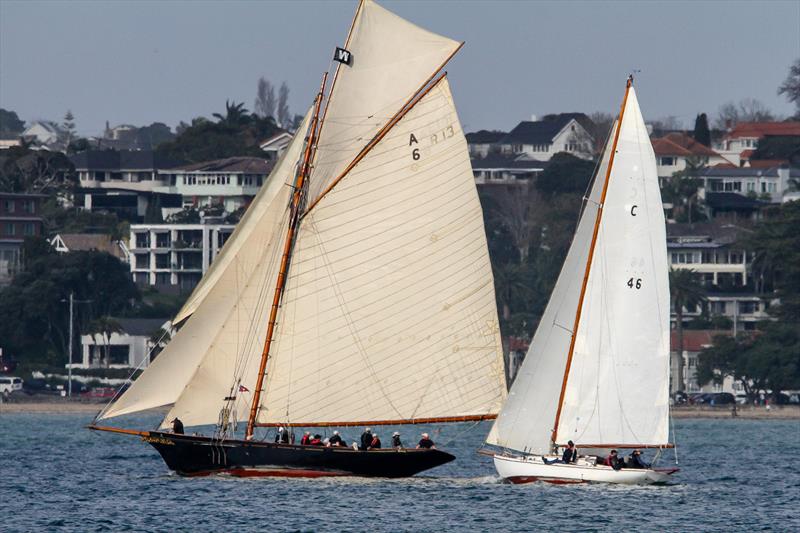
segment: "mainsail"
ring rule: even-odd
[[[286,289],[281,300],[257,418],[259,424],[314,424],[393,423],[486,418],[497,414],[506,393],[492,275],[481,213],[465,140],[446,78],[428,83],[461,44],[412,25],[368,0],[360,5],[347,46],[352,55],[352,65],[340,67],[329,98],[310,176],[304,216],[296,230]],[[278,274],[283,237],[287,235],[290,182],[304,146],[297,138],[284,159],[289,171],[278,188],[253,204],[261,213],[245,219],[221,263],[180,314],[186,323],[167,348],[124,395],[107,410],[104,418],[174,402],[162,425],[177,416],[188,426],[247,419],[254,391],[259,390],[259,366],[266,335],[272,293]],[[247,270],[235,268],[240,254],[248,255]]]
[[[630,86],[620,121],[612,132],[565,263],[524,362],[487,440],[489,444],[540,454],[549,453],[553,445],[572,440],[579,446],[615,447],[668,444],[669,297],[664,217],[657,177],[654,154],[634,90]],[[581,304],[581,289],[609,164],[611,169],[589,273]],[[578,324],[569,371],[566,377],[573,325]],[[610,158],[618,126],[619,131],[613,163]]]

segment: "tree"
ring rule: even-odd
[[[0,133],[13,134],[19,134],[23,132],[25,128],[24,122],[20,120],[16,112],[0,108]]]
[[[800,57],[790,66],[787,77],[778,89],[778,95],[786,95],[787,100],[794,103],[797,110],[794,118],[800,121]]]
[[[746,98],[741,100],[738,104],[731,102],[726,103],[720,106],[715,124],[716,128],[722,130],[732,128],[739,122],[756,122],[771,121],[776,120],[774,116],[763,103],[753,98]]]
[[[711,134],[709,129],[707,115],[704,113],[699,113],[696,118],[693,135],[694,140],[708,147],[711,147]]]
[[[68,110],[65,115],[62,123],[63,135],[62,143],[64,147],[68,147],[76,136],[75,131],[75,125],[74,116],[70,110]]]
[[[554,155],[545,169],[538,177],[536,181],[536,189],[544,195],[567,194],[582,194],[586,191],[588,184],[592,177],[595,165],[592,161],[584,160],[563,152]]]
[[[526,262],[534,228],[533,229],[531,211],[534,203],[533,192],[526,187],[522,191],[515,189],[505,188],[501,194],[496,197],[496,208],[493,212],[493,215],[499,223],[505,227],[518,253],[518,260],[521,265]]]
[[[217,113],[213,113],[213,117],[217,118],[219,124],[234,128],[247,124],[250,120],[250,116],[242,103],[229,102],[226,100],[225,106],[226,110],[225,115]]]
[[[759,138],[756,150],[751,157],[751,159],[788,160],[794,165],[800,165],[800,137],[796,136],[770,136]]]
[[[678,338],[677,358],[678,362],[678,382],[676,390],[686,391],[686,384],[684,380],[684,356],[683,315],[684,309],[694,308],[706,300],[704,287],[697,281],[696,271],[688,269],[670,269],[669,276],[671,302],[676,316],[676,327]]]
[[[137,129],[136,136],[136,142],[139,147],[143,149],[152,149],[165,142],[167,142],[175,138],[175,134],[171,131],[170,127],[163,123],[159,122],[155,122],[146,126]]]
[[[664,200],[673,204],[673,216],[676,221],[690,223],[700,220],[705,220],[706,216],[701,207],[699,191],[703,181],[697,177],[699,173],[705,166],[705,161],[695,156],[686,157],[686,169],[673,173],[673,176],[664,180],[662,186],[662,196]]]
[[[277,123],[283,128],[288,128],[291,124],[291,117],[288,105],[289,89],[287,84],[284,81],[279,88],[277,108]]]
[[[76,177],[74,173],[74,166],[64,153],[44,150],[33,150],[24,146],[16,146],[3,151],[4,158],[0,158],[0,190],[7,192],[21,192],[36,193],[67,190],[76,184]]]
[[[271,83],[263,77],[258,79],[257,94],[254,105],[254,111],[260,118],[276,117],[276,103],[275,90]]]

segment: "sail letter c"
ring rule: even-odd
[[[633,205],[630,210],[631,217],[632,216],[637,216],[635,212],[635,211],[638,207],[638,205]]]

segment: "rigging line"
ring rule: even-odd
[[[461,42],[456,48],[429,77],[424,82],[417,91],[383,128],[367,144],[351,162],[306,209],[302,215],[301,219],[305,217],[319,202],[324,197],[335,187],[337,183],[343,179],[380,141],[425,95],[438,85],[440,81],[446,77],[446,72],[441,73],[436,79],[436,76],[452,58],[463,46],[465,42]]]
[[[135,373],[143,368],[143,365],[150,360],[150,357],[153,351],[159,346],[161,342],[169,332],[169,329],[162,329],[163,333],[139,364],[133,369],[120,387],[116,390],[114,395],[95,416],[92,423],[96,423],[100,418],[122,394],[123,390],[125,384],[132,382],[132,378]]]
[[[368,356],[361,340],[355,327],[355,323],[348,309],[342,292],[329,261],[322,241],[318,239],[318,243],[323,252],[321,257],[327,268],[329,274],[329,278],[332,282],[331,287],[340,303],[340,309],[353,339],[366,365],[384,397],[388,402],[391,407],[401,419],[405,418],[402,414],[396,407],[385,390]],[[314,227],[313,217],[310,222]],[[314,234],[318,235],[316,230]]]
[[[626,85],[626,90],[621,107],[618,121],[619,125],[615,133],[607,170],[597,213],[591,242],[576,313],[575,322],[569,348],[555,419],[551,436],[551,441],[554,445],[557,441],[558,428],[566,387],[580,321],[580,317],[590,270],[603,210],[602,204],[604,204],[622,125],[628,96],[632,82],[631,76]]]

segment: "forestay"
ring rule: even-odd
[[[447,81],[442,79],[408,112],[359,164],[310,211],[301,223],[282,306],[275,343],[269,361],[259,423],[341,423],[484,415],[497,414],[506,391],[491,269],[480,207],[466,145]]]
[[[271,283],[267,278],[267,267],[282,245],[280,229],[285,226],[290,186],[303,146],[309,115],[307,115],[283,157],[250,207],[217,260],[224,259],[212,274],[214,281],[198,286],[193,295],[196,306],[187,304],[180,315],[190,317],[165,348],[128,390],[107,408],[98,419],[103,419],[171,404],[182,394],[186,406],[196,403],[191,398],[200,380],[208,383],[207,366],[218,366],[213,360],[220,355],[219,366],[225,368],[227,374],[215,376],[209,386],[208,399],[217,402],[210,411],[203,413],[193,407],[187,407],[186,423],[216,423],[223,398],[229,394],[236,357],[240,348],[253,341],[246,339],[247,329],[252,328],[250,314],[257,304],[251,299],[256,293],[262,298],[262,285]],[[254,332],[263,336],[263,327]]]
[[[579,445],[659,445],[668,443],[668,354],[669,310],[665,226],[653,152],[633,88],[627,99],[585,295],[557,433],[558,444],[571,439]],[[550,300],[507,401],[486,442],[531,453],[549,453],[552,436],[582,282],[614,136],[613,130],[578,228]]]
[[[378,132],[446,61],[461,46],[458,42],[423,29],[389,11],[370,0],[365,0],[360,5],[346,46],[352,57],[351,65],[339,65],[326,110],[308,193],[311,204],[321,194]]]

